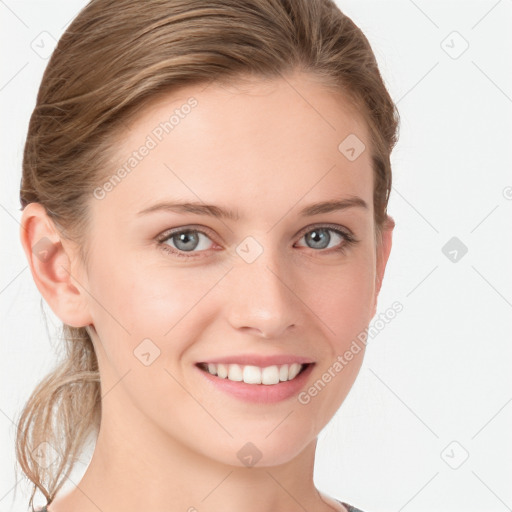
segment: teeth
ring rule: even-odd
[[[235,364],[231,364],[228,368],[228,374],[227,378],[230,380],[235,381],[242,381],[243,379],[243,373],[242,369],[239,365]]]
[[[271,367],[266,367],[262,369],[261,374],[261,380],[263,384],[271,385],[280,383],[280,375],[278,366],[269,366]]]
[[[289,374],[289,370],[288,365],[284,365],[279,368],[279,379],[280,381],[284,381],[288,380]]]
[[[236,364],[218,364],[208,363],[207,367],[207,371],[211,374],[219,377],[238,382],[242,381],[249,384],[256,384],[273,385],[285,381],[294,379],[299,373],[303,367],[303,365],[296,363],[281,365],[275,365],[263,368],[249,365],[245,366]]]
[[[297,363],[292,363],[294,364],[290,365],[289,371],[288,380],[291,380],[297,376],[301,369],[301,365]]]
[[[262,384],[262,373],[261,369],[255,366],[245,366],[243,370],[243,382],[250,384]]]
[[[217,367],[217,375],[221,378],[226,378],[228,375],[228,369],[227,365],[222,364],[218,364]]]

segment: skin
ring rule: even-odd
[[[140,510],[253,512],[346,510],[343,506],[316,489],[312,480],[317,435],[338,410],[355,381],[364,357],[364,348],[305,406],[295,397],[273,404],[249,404],[207,385],[194,363],[235,354],[291,354],[309,357],[316,362],[305,389],[311,386],[346,350],[375,314],[378,294],[391,248],[393,220],[389,217],[381,238],[376,244],[373,205],[373,174],[367,125],[343,97],[325,88],[316,77],[298,73],[286,78],[245,80],[229,87],[213,84],[187,88],[157,99],[135,118],[120,139],[115,165],[121,166],[154,128],[193,95],[199,104],[103,199],[90,198],[90,252],[87,267],[80,260],[75,246],[58,232],[40,204],[32,203],[23,210],[21,237],[35,283],[55,314],[68,325],[88,328],[98,357],[102,384],[102,424],[93,457],[78,488],[52,501],[49,512],[136,511]],[[198,201],[237,210],[239,220],[165,211],[140,216],[136,213],[162,200]],[[179,257],[165,252],[154,238],[171,228],[194,228],[206,231],[192,256]],[[302,218],[298,211],[311,203],[356,196],[363,199],[369,208],[354,207]],[[318,248],[306,234],[327,223],[352,232],[358,241],[337,252],[345,240],[330,230],[329,248]],[[352,133],[365,143],[367,149],[352,163],[338,149],[339,143]],[[249,235],[261,245],[263,253],[250,265],[234,250]],[[147,367],[133,353],[146,337],[160,349],[160,355]],[[247,468],[236,455],[249,440],[263,454],[255,466]],[[30,249],[44,236],[54,244],[50,257],[42,262]],[[168,238],[164,243],[178,251],[179,240]]]

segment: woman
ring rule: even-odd
[[[21,239],[37,288],[62,322],[68,355],[32,394],[20,417],[16,449],[19,465],[34,485],[30,506],[37,488],[47,497],[46,512],[131,510],[358,511],[353,506],[317,491],[312,480],[317,436],[346,398],[362,364],[364,349],[348,350],[373,318],[391,245],[394,223],[386,210],[391,184],[390,153],[397,140],[398,114],[382,80],[372,50],[362,32],[329,0],[176,1],[94,0],[82,10],[59,41],[43,77],[26,142],[20,196],[23,209]],[[81,481],[66,496],[58,494],[90,434],[97,437],[93,457]]]

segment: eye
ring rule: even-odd
[[[181,228],[170,231],[167,231],[157,238],[158,245],[165,251],[179,257],[184,257],[188,258],[199,257],[199,253],[207,251],[214,242],[211,239],[206,233],[200,230],[191,228]],[[300,239],[306,239],[307,247],[318,250],[315,252],[322,252],[327,249],[332,249],[334,246],[334,252],[342,252],[350,245],[357,243],[358,240],[349,232],[343,230],[338,227],[324,226],[319,226],[304,232]],[[330,254],[331,251],[324,251]]]
[[[163,250],[179,256],[188,257],[195,257],[196,254],[189,255],[183,253],[195,253],[207,250],[212,242],[208,235],[202,231],[195,229],[181,229],[171,232],[166,232],[157,240]]]
[[[301,238],[305,240],[308,248],[323,250],[336,247],[335,251],[343,251],[349,245],[356,243],[356,240],[352,234],[337,228],[326,226],[319,226],[306,232]]]

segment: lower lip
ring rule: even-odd
[[[209,383],[224,392],[228,393],[237,398],[246,402],[261,403],[276,403],[290,398],[298,394],[301,389],[305,384],[314,367],[314,363],[310,365],[296,377],[289,381],[284,381],[274,385],[256,384],[248,384],[244,382],[240,382],[232,381],[226,378],[220,378],[196,367],[199,372],[206,378]]]

